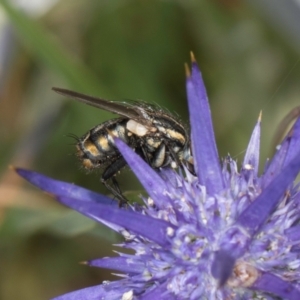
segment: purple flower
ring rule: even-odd
[[[40,174],[22,169],[17,169],[18,173],[33,184],[52,194],[62,203],[97,221],[103,223],[124,236],[123,248],[134,249],[135,255],[119,253],[118,257],[99,258],[88,262],[89,265],[111,269],[121,274],[119,281],[107,282],[57,297],[56,300],[103,299],[273,299],[300,299],[300,203],[299,185],[293,183],[300,169],[300,119],[296,121],[292,132],[283,141],[272,160],[268,162],[262,175],[258,175],[260,133],[260,118],[255,126],[240,171],[235,160],[228,156],[221,164],[218,156],[208,100],[201,74],[195,61],[192,56],[191,72],[187,67],[187,92],[190,115],[192,150],[195,165],[196,177],[186,171],[185,177],[169,169],[155,171],[126,145],[120,140],[115,140],[116,145],[148,193],[149,198],[144,199],[145,206],[132,205],[126,208],[119,208],[116,201],[74,185],[54,180]]]

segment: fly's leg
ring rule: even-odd
[[[114,176],[127,164],[124,158],[123,157],[119,157],[119,158],[109,165],[102,174],[101,181],[110,192],[116,197],[119,202],[119,206],[122,207],[127,204],[128,200],[124,197]],[[112,184],[111,186],[108,182],[111,178]]]
[[[152,160],[150,165],[154,168],[156,169],[165,166],[163,165],[167,165],[166,160],[166,146],[164,142],[162,142],[153,154]]]
[[[179,168],[180,172],[184,172],[184,166],[191,172],[194,176],[195,174],[194,166],[190,163],[189,162],[184,160],[180,160],[178,154],[174,152],[172,146],[167,143],[166,144],[167,150],[168,150],[171,157],[175,163],[176,164],[175,168]],[[171,166],[172,168],[172,165]]]
[[[179,159],[178,154],[177,156],[175,152],[174,152],[172,147],[170,147],[172,146],[167,144],[167,148],[173,160],[176,164],[177,168],[181,168],[182,164],[182,163]]]
[[[136,148],[136,153],[140,156],[145,160],[147,164],[151,166],[151,163],[147,154],[147,152],[143,145],[139,145],[141,146]]]
[[[153,154],[150,162],[149,163],[150,166],[156,169],[161,167],[170,166],[174,169],[175,169],[181,166],[181,163],[178,156],[173,150],[171,146],[166,141],[162,141]]]

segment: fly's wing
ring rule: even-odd
[[[152,124],[149,116],[144,108],[126,103],[111,101],[100,98],[87,95],[83,94],[73,91],[61,88],[53,87],[52,90],[62,95],[79,101],[86,104],[114,113],[127,118],[132,119],[146,126],[151,126]]]

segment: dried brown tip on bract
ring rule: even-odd
[[[262,111],[260,111],[258,119],[258,122],[261,122],[262,118]]]
[[[191,60],[192,63],[196,63],[196,60],[193,52],[191,50],[190,54]]]
[[[189,78],[191,75],[190,69],[187,63],[184,64],[184,65],[186,77]]]

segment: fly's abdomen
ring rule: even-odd
[[[100,167],[104,164],[113,161],[118,158],[120,154],[114,143],[114,137],[118,137],[128,144],[128,136],[126,128],[126,120],[122,119],[115,119],[106,122],[93,128],[82,137],[77,144],[77,156],[81,159],[83,167],[87,169],[92,169]]]

